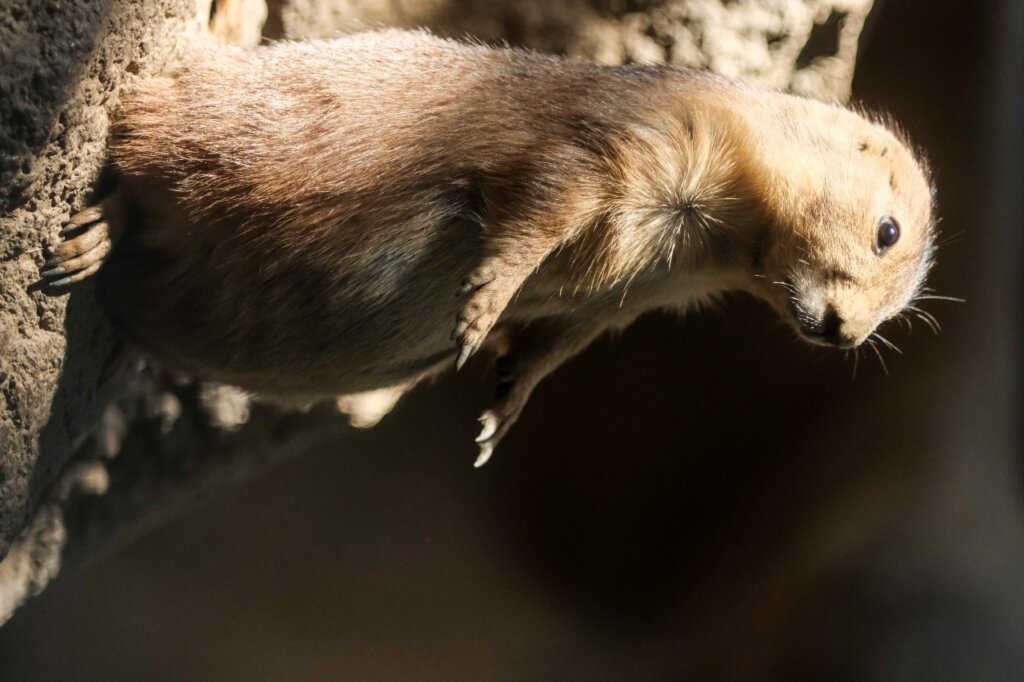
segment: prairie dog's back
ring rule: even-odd
[[[359,201],[385,201],[399,205],[406,191],[422,192],[424,187],[442,187],[467,174],[535,154],[548,106],[558,110],[573,106],[574,90],[614,101],[605,87],[589,89],[586,78],[593,65],[561,61],[540,55],[443,41],[423,33],[380,31],[329,41],[285,44],[252,52],[216,45],[198,52],[173,78],[150,80],[125,101],[112,152],[115,163],[126,177],[171,181],[196,212],[229,210],[232,197],[246,195],[245,211],[265,210],[279,220],[321,206],[323,194],[365,194]]]

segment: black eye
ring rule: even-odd
[[[876,251],[880,254],[884,252],[898,241],[900,234],[900,228],[898,222],[892,217],[887,216],[882,218],[879,224],[877,236]]]

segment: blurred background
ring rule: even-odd
[[[935,336],[920,322],[910,331],[892,324],[883,331],[904,353],[885,352],[888,376],[872,354],[862,355],[855,380],[851,359],[797,342],[765,306],[740,298],[686,321],[663,316],[646,317],[620,338],[602,340],[541,385],[514,430],[485,469],[472,470],[477,415],[491,395],[485,367],[418,389],[378,426],[284,464],[241,490],[193,506],[176,519],[59,582],[26,606],[0,631],[0,680],[300,680],[327,679],[549,680],[1024,680],[1024,506],[1022,502],[1021,308],[1024,4],[1018,0],[965,2],[879,2],[865,31],[853,91],[856,100],[893,113],[933,161],[944,238],[930,284],[941,294],[966,298],[966,303],[925,302],[944,330]]]

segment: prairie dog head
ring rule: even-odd
[[[804,339],[817,344],[852,349],[867,340],[881,323],[901,313],[917,296],[931,264],[935,229],[932,214],[932,191],[925,166],[899,137],[885,126],[845,110],[811,102],[801,102],[776,120],[782,136],[790,138],[789,144],[762,143],[762,158],[776,171],[766,201],[777,223],[761,257],[761,271],[755,293],[769,301]]]

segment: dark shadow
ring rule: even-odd
[[[803,69],[809,66],[818,59],[835,56],[839,49],[839,41],[843,22],[847,15],[843,12],[833,10],[823,22],[814,24],[807,41],[796,60],[796,69]]]

